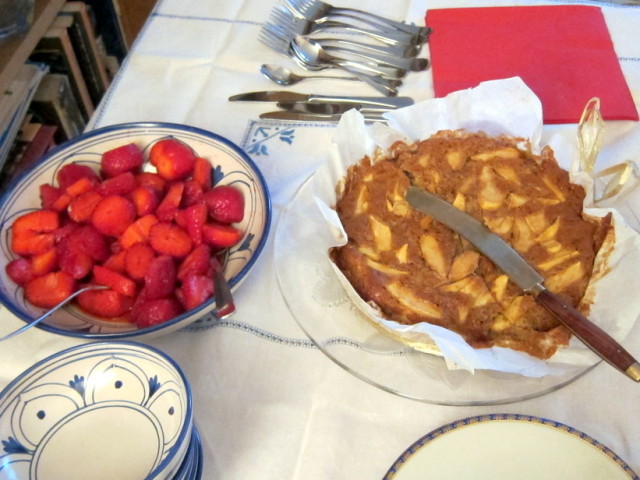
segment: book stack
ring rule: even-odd
[[[107,51],[90,2],[80,1],[66,1],[62,7],[57,17],[42,36],[7,92],[0,96],[0,182],[4,183],[42,156],[52,145],[64,142],[83,132],[89,120],[109,87],[113,74],[120,64]]]

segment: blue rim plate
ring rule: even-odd
[[[567,478],[621,480],[640,480],[628,465],[610,449],[585,433],[559,422],[534,416],[515,414],[493,414],[466,418],[443,426],[423,436],[406,449],[394,463],[384,476],[384,480],[490,480],[514,479],[525,480],[541,479],[550,480],[563,480]]]
[[[134,141],[146,152],[154,142],[165,137],[175,137],[189,144],[197,154],[209,159],[213,165],[213,184],[234,185],[242,191],[245,199],[245,219],[237,226],[245,233],[239,243],[230,250],[225,267],[225,274],[234,292],[252,268],[266,244],[270,228],[272,211],[271,201],[266,182],[260,170],[245,152],[229,140],[214,133],[195,127],[169,123],[148,123],[120,124],[97,129],[81,135],[53,149],[38,162],[18,176],[0,198],[0,254],[6,263],[15,257],[9,247],[9,230],[14,218],[40,206],[39,187],[42,183],[54,183],[57,171],[65,164],[75,162],[98,169],[101,155],[104,151]],[[211,318],[206,315],[213,309],[214,301],[210,301],[167,322],[142,329],[138,329],[129,325],[93,326],[82,319],[84,313],[68,306],[40,324],[39,328],[55,333],[86,338],[117,339],[143,335],[148,336],[161,331],[165,333],[182,327],[197,320],[204,321]],[[9,279],[5,271],[0,270],[0,301],[12,314],[27,322],[44,312],[26,302],[22,290]]]

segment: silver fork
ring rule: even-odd
[[[266,45],[275,51],[294,60],[303,68],[307,70],[321,70],[336,67],[348,72],[387,96],[393,96],[397,95],[397,88],[403,83],[396,78],[389,78],[385,76],[380,71],[368,66],[346,61],[325,63],[321,64],[315,63],[311,64],[293,48],[293,40],[289,38],[287,33],[281,27],[265,23],[259,35],[259,40]]]
[[[295,15],[296,11],[299,16],[308,20],[313,20],[327,18],[334,16],[343,16],[356,19],[371,26],[378,27],[382,26],[409,33],[417,37],[420,44],[426,42],[431,31],[429,27],[421,27],[400,22],[365,11],[349,8],[335,7],[320,0],[283,0],[285,4]]]
[[[296,17],[286,7],[276,6],[272,11],[270,19],[271,23],[278,25],[285,26],[297,34],[305,35],[313,32],[330,30],[331,29],[340,29],[344,31],[361,34],[388,45],[417,45],[418,42],[416,38],[410,34],[400,31],[393,31],[371,30],[362,28],[348,23],[326,19],[312,20]]]

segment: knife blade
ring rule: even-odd
[[[398,108],[414,104],[414,99],[405,96],[393,97],[364,97],[338,96],[307,94],[285,91],[259,91],[234,95],[228,98],[229,101],[248,101],[271,102],[297,102],[301,101],[316,102],[351,103],[385,106],[392,108]]]
[[[576,309],[548,290],[544,285],[544,279],[522,256],[500,237],[474,218],[435,195],[423,189],[412,185],[408,189],[405,197],[408,203],[417,210],[430,216],[458,233],[470,242],[525,291],[530,293],[578,338],[603,359],[635,381],[640,383],[640,363],[606,332],[586,318]]]
[[[341,114],[353,109],[355,109],[363,113],[383,113],[392,110],[392,108],[385,106],[370,105],[354,103],[307,102],[306,102],[278,102],[277,106],[285,110],[302,113],[323,114]]]
[[[268,112],[258,115],[262,119],[274,119],[281,120],[304,121],[329,122],[336,123],[340,121],[342,114],[317,114],[283,110]],[[387,122],[380,114],[372,113],[363,113],[363,115],[365,122]]]

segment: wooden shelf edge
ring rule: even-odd
[[[10,85],[13,79],[20,68],[28,58],[42,36],[47,30],[64,4],[66,0],[36,0],[34,7],[34,19],[29,31],[24,34],[13,37],[0,42],[0,93],[4,93]]]

